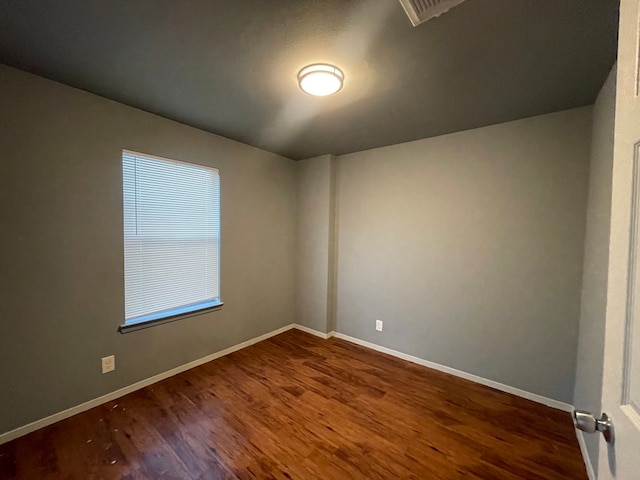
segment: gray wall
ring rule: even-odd
[[[592,110],[591,106],[562,112],[338,157],[338,283],[337,328],[339,332],[561,401],[571,402],[573,397],[580,299]],[[375,318],[385,321],[382,334],[374,330]]]
[[[584,262],[583,283],[577,359],[576,383],[574,393],[574,405],[579,409],[585,409],[599,414],[601,407],[607,291],[609,252],[609,234],[610,230],[614,131],[616,80],[616,71],[614,67],[601,90],[594,106],[589,187]],[[601,440],[599,436],[584,435],[592,465],[597,472],[598,448]]]
[[[0,432],[4,432],[293,322],[295,306],[295,214],[296,176],[295,163],[287,159],[4,66],[0,66],[0,249],[2,253],[0,281]],[[220,311],[123,335],[116,331],[124,316],[121,150],[125,148],[220,168],[222,237],[221,292],[225,307]],[[100,374],[100,357],[116,354],[116,372],[105,375]]]
[[[296,313],[297,323],[322,332],[329,332],[332,328],[335,305],[333,286],[335,245],[333,228],[334,220],[335,158],[331,155],[324,155],[297,162],[298,183],[297,206],[298,210],[297,237]]]

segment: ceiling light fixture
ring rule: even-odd
[[[300,87],[304,92],[314,96],[326,96],[331,95],[337,92],[343,87],[344,79],[344,74],[340,69],[332,65],[326,64],[313,64],[302,69],[298,74],[298,82]]]

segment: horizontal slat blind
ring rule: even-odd
[[[219,173],[214,169],[140,154],[124,150],[122,160],[123,164],[124,243],[125,259],[125,323],[135,323],[199,309],[202,305],[219,299]]]

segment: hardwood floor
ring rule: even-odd
[[[559,411],[461,379],[336,339],[324,340],[296,330],[292,330],[0,446],[0,478],[5,479],[335,479],[449,479],[466,478],[551,480],[587,478],[569,413]]]

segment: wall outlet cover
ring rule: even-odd
[[[116,356],[112,355],[111,356],[103,357],[102,360],[102,374],[104,374],[115,370],[115,357]]]
[[[381,320],[376,320],[376,330],[379,331],[383,331],[383,321]]]

